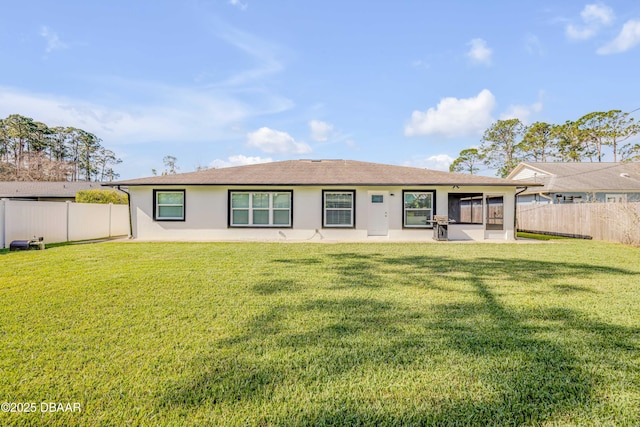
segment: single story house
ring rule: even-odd
[[[67,181],[57,182],[41,181],[0,181],[0,199],[35,201],[54,201],[59,202],[74,201],[77,191],[96,189],[103,189],[101,182],[78,181],[73,182]]]
[[[596,202],[625,202],[640,201],[640,163],[584,162],[522,162],[506,178],[515,182],[533,182],[541,185],[537,187],[532,186],[518,196],[518,203],[562,204],[569,203]]]
[[[129,192],[133,238],[146,240],[265,241],[312,241],[316,240],[349,241],[385,240],[396,241],[424,241],[432,239],[435,215],[446,216],[448,220],[448,239],[453,240],[514,240],[515,197],[517,189],[527,183],[489,177],[445,172],[409,167],[345,160],[293,160],[127,180],[106,184]]]

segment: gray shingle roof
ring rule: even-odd
[[[614,191],[627,191],[631,192],[640,191],[640,163],[582,162],[561,163],[557,162],[544,163],[526,162],[518,166],[519,169],[514,170],[513,175],[523,168],[528,168],[549,176],[539,176],[535,178],[528,178],[528,181],[535,181],[545,186],[531,190],[524,193],[555,192],[591,192]]]
[[[120,181],[109,184],[126,186],[161,185],[286,185],[290,186],[307,185],[327,186],[332,185],[444,185],[518,186],[523,184],[498,178],[464,174],[460,174],[410,167],[346,160],[291,160],[268,163],[208,170],[196,172],[152,177]]]
[[[41,197],[45,197],[52,198],[56,197],[67,198],[73,198],[78,191],[93,189],[103,189],[102,184],[98,182],[44,182],[22,181],[0,181],[0,198]]]

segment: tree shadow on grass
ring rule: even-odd
[[[559,280],[596,274],[638,275],[631,271],[580,264],[526,261],[519,259],[480,258],[463,262],[445,257],[386,257],[381,255],[341,254],[339,259],[329,257],[327,261],[335,275],[334,286],[329,286],[315,299],[301,303],[279,302],[244,324],[235,337],[212,342],[212,348],[193,361],[190,371],[169,387],[159,399],[163,407],[236,404],[241,403],[255,409],[269,404],[272,394],[286,394],[292,387],[305,389],[313,405],[303,406],[283,402],[270,412],[254,419],[256,424],[289,425],[507,425],[537,424],[575,417],[594,406],[594,391],[603,381],[601,372],[585,367],[610,363],[632,371],[633,354],[639,351],[637,339],[640,329],[619,326],[593,320],[576,311],[565,308],[511,308],[501,302],[493,284],[496,278],[522,283],[543,279]],[[435,397],[429,390],[413,389],[409,399],[399,398],[392,406],[372,392],[371,396],[337,394],[324,401],[315,390],[334,387],[343,381],[363,381],[363,388],[372,387],[366,370],[388,369],[389,384],[403,381],[405,375],[429,375],[434,362],[442,370],[457,368],[464,371],[460,385]],[[439,281],[452,283],[448,289],[464,293],[465,298],[450,297],[451,301],[418,308],[387,299],[384,293],[363,297],[332,296],[332,292],[348,288],[368,292],[391,284],[395,285],[430,286]],[[606,359],[588,360],[597,356],[581,353],[580,347],[610,356]],[[631,422],[630,414],[619,414],[614,423]],[[392,273],[398,269],[409,272],[399,279]],[[484,393],[470,394],[466,387],[481,389]]]
[[[559,285],[554,285],[554,287],[558,292],[566,294],[573,293],[592,293],[596,292],[589,288],[583,286],[579,286],[564,284],[557,284]]]
[[[468,355],[471,360],[489,359],[493,368],[480,373],[480,382],[487,384],[497,398],[477,401],[460,401],[449,404],[431,414],[432,419],[444,423],[448,420],[462,417],[472,424],[482,424],[490,421],[498,425],[516,425],[542,422],[553,419],[554,415],[569,412],[574,408],[588,406],[595,377],[583,369],[580,362],[572,351],[556,342],[539,337],[536,329],[522,323],[541,315],[530,310],[524,310],[516,315],[499,303],[486,285],[477,279],[473,285],[482,302],[451,305],[443,304],[435,307],[437,321],[431,325],[441,336],[452,350]],[[566,319],[557,319],[561,321],[554,328],[561,328],[560,324],[566,324]]]
[[[253,398],[260,396],[267,400],[269,388],[278,383],[281,373],[273,366],[258,365],[246,358],[241,354],[218,358],[201,357],[194,360],[195,372],[172,386],[162,398],[163,406],[168,407],[184,406],[213,405],[225,403],[229,404],[246,400],[249,395]]]
[[[285,292],[290,293],[295,292],[297,289],[295,280],[285,279],[275,279],[273,280],[266,280],[261,282],[254,285],[252,289],[256,294],[264,296],[277,294]]]
[[[462,261],[458,258],[414,256],[410,257],[387,257],[380,260],[382,264],[398,267],[408,267],[412,270],[404,270],[408,277],[426,279],[441,277],[465,280],[476,278],[486,282],[497,279],[512,281],[518,283],[532,283],[537,281],[562,278],[571,278],[603,273],[626,276],[640,276],[638,272],[611,267],[596,266],[584,263],[553,262],[515,258],[500,258],[482,257]]]
[[[338,277],[330,288],[334,290],[357,288],[379,288],[385,285],[380,279],[380,273],[379,264],[382,254],[375,253],[371,254],[351,253],[329,254],[328,256],[331,262],[330,268]]]
[[[286,265],[310,265],[321,264],[323,261],[319,258],[298,258],[294,257],[292,258],[285,258],[277,259],[273,260],[273,262]]]

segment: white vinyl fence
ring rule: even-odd
[[[129,214],[127,205],[99,204],[23,201],[4,200],[0,200],[0,249],[9,247],[11,240],[26,240],[35,237],[44,237],[45,244],[62,242],[94,239],[129,235]]]
[[[517,219],[519,231],[539,232],[595,239],[636,245],[640,244],[640,202],[630,202],[626,203],[588,203],[566,204],[522,204],[517,206]]]

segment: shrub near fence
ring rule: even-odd
[[[128,205],[72,203],[0,200],[0,249],[9,247],[11,241],[29,239],[35,236],[44,237],[45,243],[54,243],[128,235],[129,231]]]
[[[517,219],[518,231],[536,232],[581,237],[587,237],[599,240],[629,244],[640,245],[640,202],[631,202],[629,203],[589,203],[541,205],[529,204],[522,204],[517,206]]]

